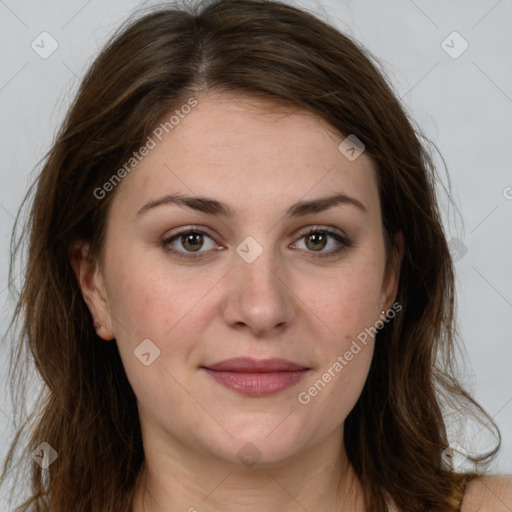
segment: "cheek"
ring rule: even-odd
[[[184,272],[171,272],[164,262],[141,258],[132,258],[131,262],[128,256],[125,260],[113,264],[111,276],[111,288],[113,292],[111,299],[115,319],[121,326],[120,337],[127,336],[135,339],[154,336],[159,339],[166,339],[179,324],[184,319],[190,314],[196,315],[201,309],[197,307],[201,302],[207,291],[214,285],[214,280],[211,274],[192,281]]]
[[[341,342],[344,337],[355,337],[367,327],[374,325],[379,311],[379,301],[381,293],[382,276],[380,268],[370,263],[366,266],[348,265],[341,267],[334,273],[318,275],[303,281],[303,294],[310,309],[324,324],[328,333]]]
[[[176,385],[175,379],[180,382],[187,378],[187,365],[193,358],[197,340],[202,338],[216,310],[213,301],[215,284],[220,277],[212,271],[202,273],[190,268],[189,272],[175,270],[163,260],[156,261],[142,255],[125,253],[123,259],[112,260],[109,299],[113,305],[113,311],[116,339],[126,373],[136,394],[142,403],[151,404],[156,399],[162,399],[162,389],[168,390]],[[173,393],[174,407],[183,399],[182,392]],[[149,356],[145,356],[149,365],[145,366],[142,354],[149,352]]]
[[[350,325],[340,325],[337,339],[330,343],[325,338],[319,350],[321,354],[319,358],[322,363],[307,382],[300,389],[297,398],[300,408],[304,408],[310,416],[322,417],[325,430],[334,429],[344,421],[355,405],[360,396],[368,375],[374,351],[374,340],[364,328],[356,337],[347,331],[357,332],[356,323],[363,324],[361,320],[354,319]]]
[[[196,319],[199,309],[193,306],[199,302],[202,295],[200,290],[182,285],[179,278],[164,278],[163,270],[153,265],[132,262],[127,258],[121,263],[120,261],[111,274],[112,283],[116,283],[112,288],[113,317],[117,344],[126,374],[141,406],[159,410],[165,401],[171,400],[174,407],[182,407],[185,399],[182,393],[173,393],[171,398],[168,391],[183,379],[183,362],[188,359],[193,346],[190,342],[191,331],[187,327],[187,322],[194,314]],[[198,324],[194,324],[194,329],[199,328]]]
[[[360,258],[357,262],[353,261],[339,268],[336,273],[317,280],[317,286],[310,288],[316,292],[308,294],[308,304],[315,316],[321,320],[321,332],[317,332],[315,348],[320,364],[316,371],[300,390],[303,394],[299,398],[299,402],[310,409],[311,414],[325,414],[324,410],[330,410],[328,420],[333,426],[343,421],[356,403],[364,386],[373,355],[375,326],[378,319],[382,279],[382,270],[375,260]]]
[[[329,408],[334,416],[332,420],[334,424],[343,422],[355,405],[360,396],[367,378],[373,354],[373,342],[369,342],[366,346],[357,342],[358,347],[353,347],[341,354],[339,360],[335,361],[340,365],[332,365],[329,371],[322,375],[322,380],[326,380],[327,374],[332,379],[325,385],[330,387],[330,395],[324,398],[333,405]],[[351,360],[347,359],[347,353],[353,354]],[[334,377],[330,376],[334,373]]]

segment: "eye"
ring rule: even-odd
[[[164,249],[173,253],[180,257],[191,259],[201,257],[201,254],[193,254],[196,253],[203,253],[215,248],[217,245],[212,238],[203,230],[188,227],[171,236],[166,238],[161,242]]]
[[[342,232],[332,228],[315,226],[306,229],[299,233],[302,237],[294,244],[295,248],[304,249],[315,257],[331,257],[336,255],[353,244]],[[201,254],[216,248],[220,250],[222,248],[218,246],[210,235],[204,230],[188,226],[161,241],[162,247],[167,251],[181,258],[188,259],[194,259],[201,258],[205,254]],[[304,241],[304,247],[296,247],[303,239]],[[323,250],[327,248],[331,250]]]
[[[301,232],[301,236],[300,241],[304,240],[304,247],[297,247],[301,249],[304,248],[309,252],[314,252],[319,254],[314,254],[315,257],[327,257],[335,255],[352,245],[350,240],[340,231],[329,228],[322,228],[318,227],[313,228],[309,228],[305,231]],[[323,251],[327,248],[331,250]]]

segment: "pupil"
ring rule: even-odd
[[[319,234],[315,233],[308,236],[307,240],[307,244],[309,248],[316,250],[321,249],[325,247],[326,238],[324,234]],[[309,243],[312,239],[313,241],[313,246],[311,247]],[[321,243],[320,247],[319,245],[314,245],[316,241],[316,243],[320,242]]]
[[[202,235],[198,233],[192,233],[194,234],[190,234],[184,235],[182,237],[182,243],[184,247],[193,251],[200,249],[202,244]]]

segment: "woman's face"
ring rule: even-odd
[[[232,462],[271,464],[286,461],[342,434],[342,425],[362,391],[372,357],[374,339],[360,335],[375,325],[395,300],[397,273],[385,270],[385,250],[377,184],[373,162],[364,154],[338,149],[344,138],[330,131],[326,123],[304,111],[288,113],[254,100],[212,94],[196,97],[198,103],[159,141],[118,186],[110,209],[102,264],[96,268],[93,290],[85,296],[95,319],[101,326],[97,333],[105,339],[115,337],[127,375],[136,395],[143,433],[162,449],[186,452]],[[232,358],[250,359],[236,361],[213,367]],[[339,200],[321,201],[337,195]]]

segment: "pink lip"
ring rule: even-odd
[[[216,381],[228,388],[243,394],[251,396],[263,396],[273,394],[285,389],[299,382],[309,369],[284,359],[274,359],[258,360],[250,358],[231,358],[202,368]]]
[[[213,364],[206,366],[208,369],[221,371],[262,373],[286,371],[297,371],[307,369],[306,367],[297,364],[284,359],[272,358],[274,359],[260,359],[260,360],[247,357],[238,357],[229,359]]]

